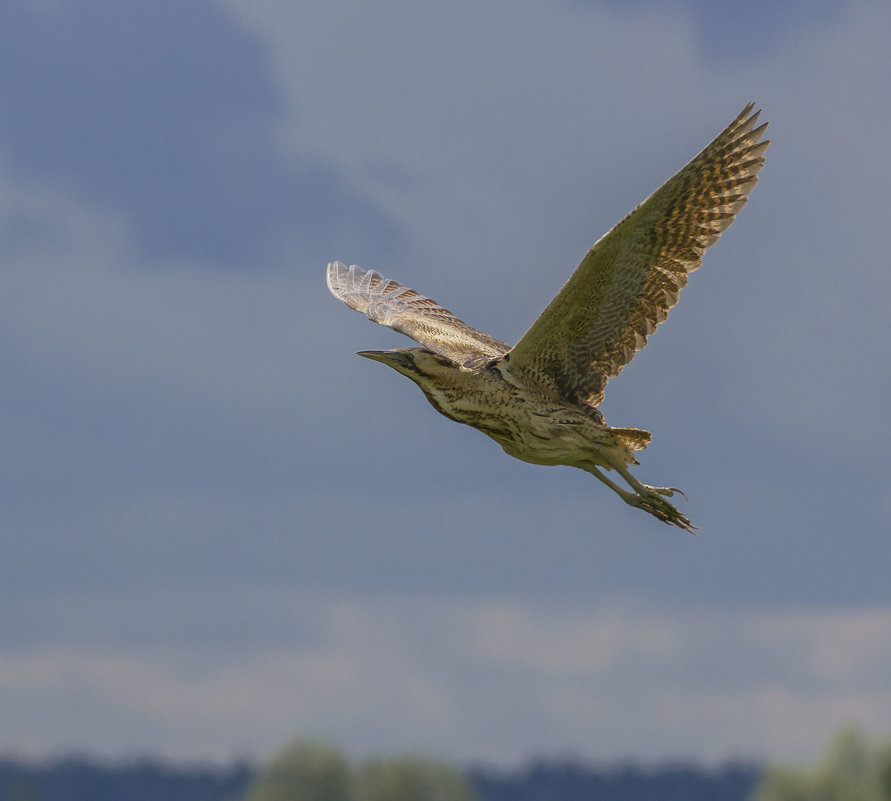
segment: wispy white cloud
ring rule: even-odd
[[[421,746],[459,759],[515,760],[523,754],[574,751],[606,759],[632,754],[645,758],[763,756],[802,757],[817,751],[831,728],[852,721],[879,732],[885,724],[891,691],[879,678],[891,671],[891,611],[879,608],[845,611],[800,610],[788,613],[656,609],[613,600],[601,605],[476,599],[345,596],[295,591],[251,596],[246,610],[234,601],[204,616],[239,613],[270,623],[276,631],[244,651],[220,649],[220,643],[100,642],[23,648],[0,657],[0,701],[16,722],[19,746],[35,753],[53,752],[72,742],[99,753],[157,751],[177,757],[223,758],[246,753],[265,754],[296,733],[333,737],[357,753]],[[149,599],[138,597],[117,605],[114,615],[123,621]],[[843,646],[844,658],[827,660],[826,643]],[[732,676],[703,669],[703,665],[726,665]]]

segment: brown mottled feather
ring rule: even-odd
[[[501,356],[510,349],[507,344],[476,330],[464,323],[433,300],[382,276],[374,270],[366,271],[355,265],[348,268],[342,262],[336,261],[328,264],[327,277],[328,286],[333,295],[354,309],[363,313],[371,320],[407,335],[427,348],[459,365],[467,366]]]
[[[607,381],[621,371],[674,306],[690,272],[699,267],[704,252],[732,222],[756,182],[769,141],[759,142],[767,124],[754,128],[760,111],[752,114],[754,104],[749,104],[713,142],[617,225],[595,243],[567,283],[507,356],[512,373],[523,373],[577,404],[599,405]]]

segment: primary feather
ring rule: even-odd
[[[447,310],[431,299],[390,279],[386,279],[374,270],[366,271],[356,265],[348,267],[336,260],[327,266],[327,283],[332,294],[352,308],[365,314],[369,319],[405,334],[426,347],[458,364],[469,364],[482,359],[489,359],[501,356],[510,348],[507,344],[476,330],[464,323]]]

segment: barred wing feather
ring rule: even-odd
[[[407,335],[425,347],[460,365],[468,365],[500,357],[510,348],[507,344],[474,329],[463,322],[433,300],[392,280],[385,278],[375,270],[366,271],[355,265],[349,267],[336,260],[328,265],[327,281],[330,292],[350,307],[364,314],[371,320]]]
[[[674,306],[690,272],[699,267],[704,252],[733,221],[756,182],[769,141],[760,141],[767,124],[754,127],[760,112],[752,113],[754,105],[750,103],[712,143],[618,224],[596,242],[566,284],[509,354],[510,369],[530,373],[535,380],[574,402],[596,406],[601,402],[607,381],[621,371]]]

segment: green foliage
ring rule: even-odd
[[[891,742],[880,745],[871,745],[861,733],[853,729],[846,729],[839,734],[816,766],[809,768],[771,767],[754,795],[754,801],[891,801]]]
[[[336,748],[326,745],[304,741],[295,741],[278,754],[259,774],[246,795],[244,801],[351,801],[351,778],[349,764]]]
[[[475,796],[462,774],[444,763],[412,756],[370,760],[353,769],[336,748],[306,741],[296,741],[285,748],[262,769],[242,801],[475,801]]]
[[[443,763],[418,757],[405,756],[396,758],[372,760],[361,766],[356,775],[354,801],[473,801],[474,795],[468,784],[461,774]]]

